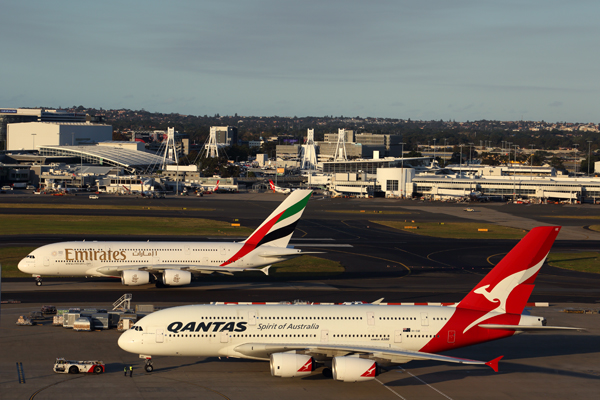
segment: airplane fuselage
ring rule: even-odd
[[[119,346],[129,352],[152,356],[223,356],[266,360],[273,350],[286,351],[286,346],[291,350],[304,346],[319,346],[335,348],[323,351],[326,356],[343,355],[349,352],[342,349],[336,352],[335,347],[398,349],[410,351],[425,351],[434,353],[514,335],[514,330],[495,330],[475,327],[464,333],[465,321],[477,318],[470,310],[463,310],[449,306],[313,305],[194,305],[166,309],[152,314],[135,323],[136,328],[123,333],[119,339]],[[543,318],[521,315],[493,314],[485,320],[505,321],[509,320],[514,324],[543,325]],[[405,362],[399,358],[396,362]]]
[[[64,242],[45,245],[35,250],[20,262],[18,267],[22,272],[43,276],[119,276],[118,271],[134,268],[142,268],[150,265],[154,268],[187,268],[196,266],[254,268],[269,265],[290,257],[264,257],[260,254],[268,254],[270,247],[263,246],[259,251],[239,255],[245,244],[241,243],[193,242],[108,242],[82,241],[84,242]],[[282,253],[282,248],[271,248],[273,252]]]

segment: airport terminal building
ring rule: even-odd
[[[72,145],[112,140],[112,127],[103,123],[103,116],[93,116],[83,113],[72,113],[61,110],[45,109],[0,108],[0,150],[34,150],[40,145]]]

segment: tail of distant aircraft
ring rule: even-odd
[[[212,190],[215,192],[218,190],[219,186],[220,180],[217,180],[217,182],[215,188]]]
[[[296,226],[311,196],[312,190],[296,190],[289,196],[280,205],[243,243],[254,248],[266,244],[270,246],[286,248],[289,242]]]
[[[272,180],[269,180],[270,189],[275,193],[276,192],[276,188]]]

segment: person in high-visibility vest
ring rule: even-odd
[[[133,366],[131,364],[129,367],[129,376],[132,377],[133,370]]]
[[[125,366],[124,369],[124,375],[126,378],[127,374],[127,366]]]

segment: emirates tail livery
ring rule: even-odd
[[[381,365],[405,363],[412,360],[432,360],[465,364],[486,365],[497,371],[501,356],[487,362],[446,356],[436,353],[506,337],[528,331],[555,329],[578,329],[546,326],[545,318],[522,314],[537,275],[561,227],[539,227],[534,229],[456,306],[412,306],[363,304],[341,305],[263,305],[255,304],[195,305],[176,307],[159,311],[145,317],[120,336],[118,343],[121,348],[146,359],[146,371],[153,371],[151,356],[201,356],[206,357],[225,356],[269,361],[272,375],[283,377],[296,377],[310,374],[320,362],[331,362],[331,369],[325,369],[324,374],[345,382],[373,380],[379,373]]]
[[[22,272],[34,275],[38,286],[42,284],[41,276],[73,276],[120,277],[124,285],[143,285],[153,282],[160,286],[178,286],[190,284],[194,274],[210,274],[215,272],[229,275],[236,272],[258,269],[268,275],[268,269],[272,264],[303,255],[302,251],[287,246],[311,195],[311,190],[300,190],[295,192],[284,201],[247,239],[238,243],[202,242],[110,242],[91,241],[55,243],[43,246],[35,250],[19,262],[18,267]]]

